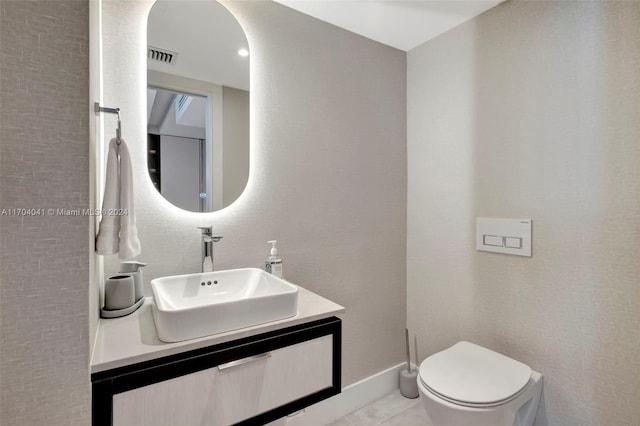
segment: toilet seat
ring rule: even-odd
[[[431,392],[441,398],[458,405],[473,407],[490,407],[504,404],[517,397],[527,386],[531,378],[532,370],[527,365],[485,348],[468,342],[459,342],[449,348],[433,355],[423,361],[419,369],[420,381]]]

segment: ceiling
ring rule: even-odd
[[[311,16],[376,41],[404,51],[408,51],[433,38],[499,4],[505,0],[274,0],[277,2]]]

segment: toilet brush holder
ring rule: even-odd
[[[407,398],[413,399],[418,397],[419,393],[418,392],[417,379],[418,371],[411,368],[410,357],[410,353],[409,334],[408,329],[405,329],[406,350],[407,356],[407,368],[400,371],[399,383],[400,391],[403,396]]]
[[[417,379],[417,369],[409,370],[403,369],[400,373],[400,392],[404,397],[412,399],[417,398],[419,394],[418,390]]]

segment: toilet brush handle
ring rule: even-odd
[[[410,351],[409,336],[409,332],[407,328],[406,327],[405,332],[406,347],[407,359],[407,370],[408,372],[412,372],[410,361]]]

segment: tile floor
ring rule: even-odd
[[[430,426],[431,423],[424,410],[420,398],[414,399],[408,399],[402,396],[398,389],[392,393],[332,423],[327,426],[367,426],[371,425],[392,426]]]

